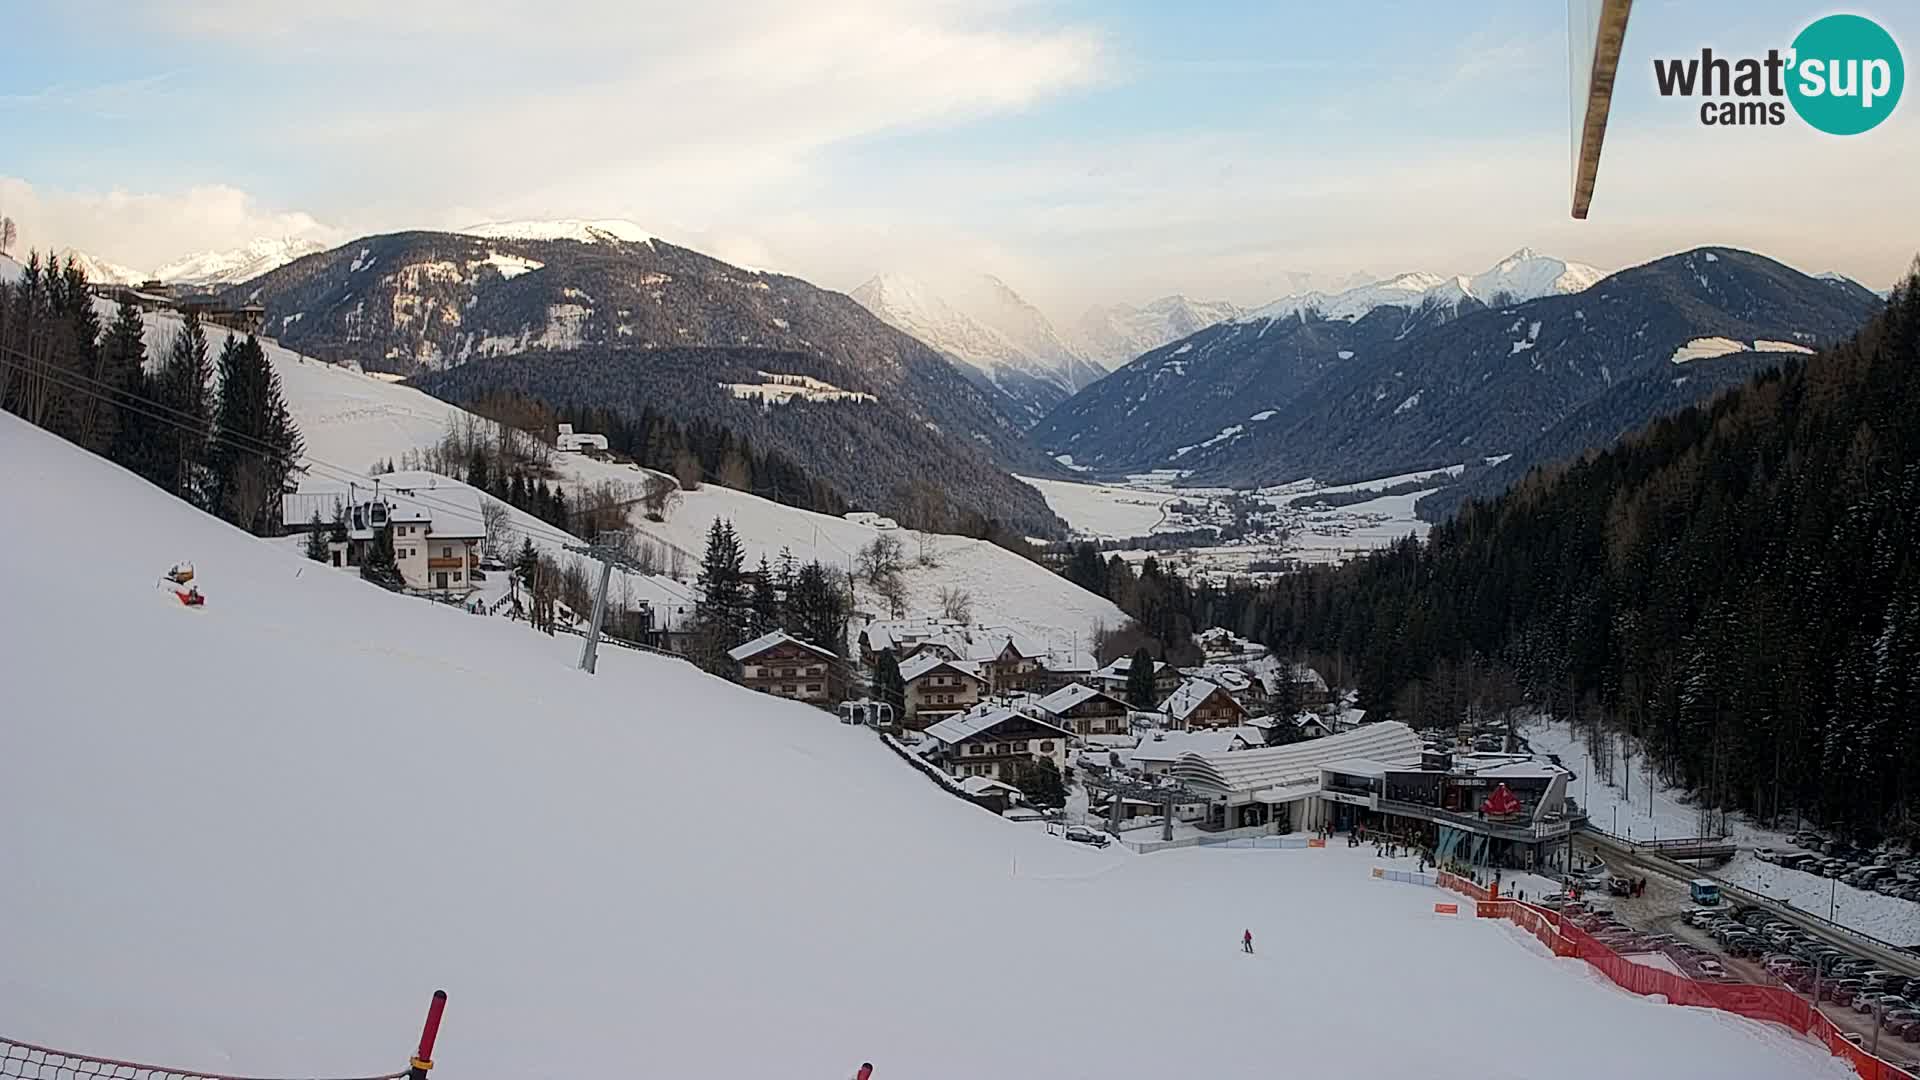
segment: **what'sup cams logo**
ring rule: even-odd
[[[1662,97],[1702,98],[1698,114],[1703,126],[1783,125],[1788,107],[1813,128],[1832,135],[1856,135],[1872,129],[1889,117],[1901,97],[1905,71],[1897,43],[1878,23],[1858,15],[1838,14],[1820,18],[1801,31],[1786,51],[1770,48],[1764,58],[1726,58],[1704,47],[1698,57],[1653,60],[1656,84]]]

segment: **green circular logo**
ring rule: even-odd
[[[1899,48],[1887,31],[1870,19],[1850,14],[1837,14],[1821,18],[1803,29],[1793,42],[1794,60],[1787,87],[1790,103],[1803,120],[1820,131],[1836,135],[1858,134],[1874,128],[1890,115],[1899,100],[1904,82],[1904,69]]]

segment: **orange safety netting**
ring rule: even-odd
[[[1527,930],[1558,956],[1580,958],[1623,988],[1641,995],[1661,994],[1672,1004],[1714,1008],[1753,1019],[1779,1024],[1824,1043],[1833,1054],[1847,1061],[1864,1080],[1909,1080],[1910,1075],[1844,1039],[1842,1030],[1805,998],[1785,987],[1700,981],[1629,961],[1558,915],[1514,900],[1492,900],[1476,897],[1476,916],[1483,918],[1503,918]],[[1451,875],[1441,874],[1442,883],[1470,895],[1486,891]]]

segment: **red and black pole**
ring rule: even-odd
[[[426,1080],[428,1072],[433,1067],[432,1054],[448,996],[444,990],[436,990],[433,995],[416,1054],[409,1063],[408,1080]]]

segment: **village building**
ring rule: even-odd
[[[987,688],[987,683],[978,666],[970,661],[952,659],[933,651],[922,651],[899,666],[905,690],[905,709],[904,726],[919,730],[957,714],[965,712],[978,704]]]
[[[391,544],[395,565],[407,591],[463,595],[474,590],[485,577],[480,565],[480,548],[486,537],[480,492],[430,472],[409,471],[384,474],[372,485],[307,490],[282,496],[282,522],[291,533],[311,530],[315,514],[330,538],[335,535],[335,517],[342,518],[341,539],[328,541],[328,563],[336,568],[359,568],[383,537]]]
[[[1158,731],[1140,739],[1136,748],[1120,753],[1123,765],[1128,771],[1144,777],[1170,776],[1174,764],[1189,755],[1234,752],[1265,747],[1264,734],[1256,729],[1242,727],[1192,731]]]
[[[1128,708],[1125,702],[1105,692],[1083,684],[1073,683],[1039,698],[1034,706],[1050,721],[1084,739],[1096,736],[1114,736],[1130,738],[1131,727]]]
[[[1064,772],[1068,762],[1071,732],[1047,722],[998,705],[985,704],[927,727],[925,734],[935,745],[932,757],[951,775],[958,778],[987,777],[1016,785],[1019,770],[1044,757]]]
[[[730,650],[728,656],[739,666],[739,683],[760,692],[830,708],[840,695],[837,691],[842,680],[838,674],[841,659],[829,650],[793,637],[782,631],[773,631]]]
[[[555,449],[562,453],[605,454],[609,448],[607,437],[601,434],[576,433],[571,423],[558,423],[555,444]]]
[[[1237,727],[1245,723],[1249,716],[1248,710],[1220,685],[1206,679],[1192,678],[1183,683],[1161,703],[1160,709],[1166,716],[1169,727],[1186,730]]]
[[[1437,859],[1526,868],[1542,865],[1550,851],[1584,818],[1566,797],[1569,772],[1554,764],[1504,755],[1455,759],[1445,751],[1426,751],[1416,733],[1399,722],[1382,722],[1292,745],[1237,752],[1213,751],[1188,754],[1174,762],[1168,774],[1192,789],[1212,796],[1204,827],[1218,829],[1264,826],[1276,831],[1329,829],[1391,836],[1433,851]]]
[[[1092,679],[1092,684],[1118,697],[1125,699],[1129,674],[1131,670],[1131,657],[1123,655],[1095,672]],[[1179,671],[1163,661],[1154,661],[1154,700],[1163,700],[1181,685],[1182,677]]]

